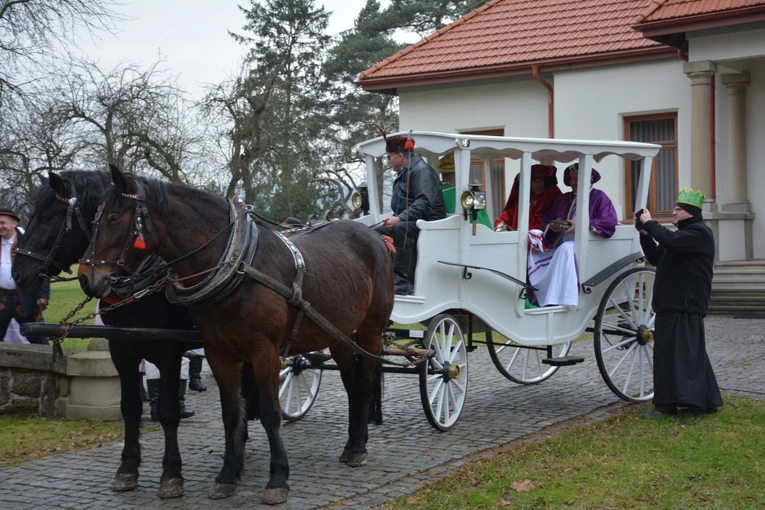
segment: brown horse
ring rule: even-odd
[[[328,348],[340,370],[349,401],[348,440],[339,459],[352,467],[366,465],[369,411],[379,370],[378,361],[356,354],[330,330],[355,338],[359,347],[374,355],[380,355],[382,339],[394,303],[392,262],[382,239],[369,228],[351,221],[337,221],[315,231],[292,237],[289,241],[261,225],[251,224],[245,207],[237,207],[220,197],[179,184],[162,182],[124,174],[112,166],[113,186],[106,192],[91,242],[78,272],[83,291],[97,297],[108,293],[112,284],[153,252],[169,262],[178,276],[167,294],[190,307],[192,317],[203,339],[207,359],[220,389],[225,438],[224,465],[208,494],[214,499],[232,495],[243,468],[242,417],[239,392],[242,363],[252,363],[258,390],[259,415],[269,441],[271,457],[270,476],[262,501],[270,505],[287,500],[289,465],[280,435],[279,382],[280,356]]]
[[[13,263],[13,277],[22,287],[38,289],[45,278],[56,277],[80,259],[89,243],[91,228],[104,188],[111,185],[111,177],[103,172],[72,170],[58,174],[51,172],[33,197],[34,213],[26,229],[26,235],[19,241]],[[138,367],[143,358],[153,363],[160,369],[159,420],[165,433],[165,445],[158,496],[162,498],[177,497],[183,495],[182,461],[178,444],[180,413],[178,394],[182,356],[189,349],[200,345],[168,340],[141,340],[109,339],[109,351],[121,381],[121,408],[124,424],[124,443],[120,465],[111,486],[117,492],[137,489],[142,455],[139,441],[142,404],[139,392],[140,380]],[[193,330],[195,326],[186,307],[170,304],[163,294],[157,293],[112,310],[101,317],[106,325],[119,328],[143,327],[170,330]],[[253,395],[251,371],[246,370],[242,392],[248,396]],[[111,297],[125,298],[136,289],[132,286]],[[256,418],[252,401],[248,401],[249,418]]]

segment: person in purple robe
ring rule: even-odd
[[[574,250],[574,235],[577,223],[576,204],[579,164],[573,164],[564,171],[564,184],[570,186],[573,190],[557,198],[542,220],[542,250],[533,251],[529,254],[528,263],[529,283],[537,289],[532,296],[538,306],[562,305],[574,310],[578,309],[579,285]],[[593,188],[592,185],[600,180],[600,174],[592,168],[589,203],[589,228],[597,234],[609,239],[615,232],[615,228],[618,223],[615,209],[611,201],[603,191]]]
[[[568,166],[564,173],[564,184],[571,187],[572,191],[564,194],[555,201],[542,220],[541,229],[544,233],[545,247],[554,247],[566,240],[572,240],[576,227],[575,213],[578,178],[578,163]],[[615,208],[605,192],[591,187],[601,179],[599,172],[592,168],[589,205],[589,213],[590,229],[596,233],[606,238],[613,236],[618,221]],[[555,220],[566,220],[570,226],[566,229],[561,229],[556,223],[550,224]]]

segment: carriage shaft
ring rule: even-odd
[[[156,328],[126,328],[103,326],[85,326],[74,326],[66,336],[74,338],[102,338],[118,340],[153,340],[188,342],[201,342],[201,336],[199,332],[194,330],[175,330]],[[60,324],[26,323],[20,327],[21,333],[28,337],[60,337],[66,333],[66,328]]]

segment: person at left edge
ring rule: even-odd
[[[36,291],[18,287],[12,277],[12,266],[15,246],[23,235],[18,226],[20,219],[10,208],[0,208],[0,237],[2,241],[2,249],[0,253],[0,339],[4,338],[11,320],[15,318],[17,323],[21,325],[27,322],[39,322],[42,316],[42,312],[47,306],[50,295],[50,282],[46,279],[40,289]],[[47,338],[28,338],[29,342],[47,345],[49,342]]]
[[[415,247],[420,230],[416,227],[417,220],[436,220],[446,218],[446,213],[440,180],[436,172],[420,155],[413,152],[414,140],[404,135],[385,137],[387,158],[396,175],[393,185],[391,203],[392,215],[385,219],[380,227],[375,228],[378,233],[392,237],[396,251],[394,258],[395,292],[399,294],[413,294],[412,279],[410,279],[412,251]]]

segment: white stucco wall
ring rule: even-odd
[[[547,138],[548,134],[548,90],[537,81],[530,78],[522,79],[508,78],[480,85],[475,83],[401,90],[399,95],[400,107],[400,118],[399,125],[401,130],[422,130],[451,133],[491,130],[500,130],[506,136]],[[493,220],[503,208],[515,175],[518,171],[518,163],[508,160],[505,166],[504,189],[497,192],[498,196],[489,197],[489,213]]]
[[[689,158],[690,94],[690,81],[683,72],[682,62],[678,59],[638,64],[562,72],[555,75],[555,137],[560,138],[571,138],[624,140],[623,125],[624,117],[669,112],[678,112],[678,158],[680,187],[687,186],[690,180]],[[597,186],[606,192],[615,204],[619,218],[628,216],[624,209],[625,186],[622,161],[617,158],[610,157],[595,166],[604,178]]]
[[[400,94],[400,129],[426,130],[442,132],[459,132],[494,129],[503,129],[506,136],[547,137],[547,89],[533,79],[518,80],[509,79],[485,85],[461,84],[446,87],[433,87],[413,89],[401,89]]]
[[[688,34],[689,44],[689,62],[709,60],[721,63],[734,60],[765,56],[765,29],[743,30],[737,26],[735,31],[730,33],[699,32]]]

